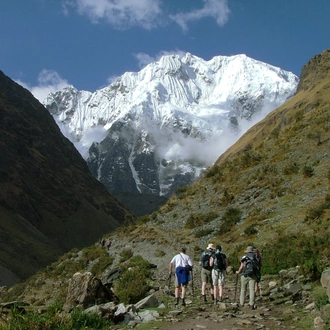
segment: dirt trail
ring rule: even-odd
[[[235,285],[234,280],[228,283],[224,292],[224,301],[215,305],[210,298],[206,303],[199,296],[193,298],[190,291],[187,297],[187,304],[186,308],[180,305],[178,309],[174,304],[174,298],[170,297],[168,303],[168,307],[173,309],[165,316],[166,323],[162,322],[162,325],[153,329],[170,330],[195,330],[202,329],[211,330],[220,329],[224,330],[257,329],[298,329],[295,324],[302,306],[293,303],[289,304],[279,304],[270,301],[268,297],[262,297],[258,296],[256,300],[257,309],[251,310],[247,304],[249,300],[246,300],[246,304],[243,308],[238,305],[240,290],[239,284],[238,284],[235,303]]]

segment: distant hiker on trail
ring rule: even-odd
[[[106,246],[109,251],[110,248],[112,243],[109,237],[106,241]]]
[[[206,294],[206,289],[207,283],[210,283],[211,289],[210,288],[211,293],[211,297],[213,301],[214,299],[213,289],[212,280],[212,273],[211,275],[212,268],[210,264],[210,259],[215,250],[213,244],[208,244],[207,248],[206,249],[201,255],[200,259],[199,264],[202,268],[201,273],[202,286],[201,291],[202,297],[205,302],[207,301]]]
[[[243,307],[245,302],[246,290],[247,284],[249,287],[249,305],[251,309],[256,309],[255,300],[255,288],[256,282],[260,277],[260,273],[259,262],[256,257],[256,255],[253,251],[253,246],[248,246],[245,252],[246,254],[242,257],[240,262],[240,266],[236,274],[242,273],[241,280],[240,306]]]
[[[261,254],[260,256],[259,250],[255,247],[253,247],[253,252],[255,252],[256,256],[256,257],[259,262],[260,273],[261,273],[262,259]],[[257,277],[255,288],[255,292],[256,294],[260,291],[259,287],[260,283],[259,285],[261,279],[261,275],[258,279]]]
[[[225,254],[221,251],[222,249],[221,245],[216,245],[216,249],[210,259],[210,266],[213,267],[212,272],[212,277],[214,289],[213,291],[214,295],[214,302],[216,305],[218,301],[223,301],[223,287],[225,283],[226,270],[228,266],[228,260]],[[218,297],[218,289],[219,291],[219,300]]]
[[[186,248],[182,247],[179,252],[179,254],[175,255],[171,261],[169,267],[169,279],[172,275],[174,269],[175,271],[175,305],[178,305],[180,300],[179,293],[179,288],[181,287],[182,306],[186,306],[185,299],[186,294],[186,290],[189,280],[189,272],[186,265],[193,266],[192,262],[190,258],[186,253]]]
[[[105,241],[103,237],[100,241],[101,248],[102,247],[104,247],[105,243]]]

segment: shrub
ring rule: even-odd
[[[249,236],[252,236],[257,234],[258,232],[258,231],[255,226],[255,224],[252,224],[244,230],[244,233]]]
[[[121,263],[126,261],[132,257],[133,255],[133,251],[130,249],[123,249],[120,254],[120,258],[119,262]]]
[[[285,166],[282,171],[284,175],[286,175],[297,174],[299,171],[299,166],[294,162],[292,163],[291,163]]]
[[[314,171],[313,167],[309,166],[306,165],[305,167],[304,165],[303,172],[304,177],[312,177],[314,175]]]
[[[60,330],[83,329],[95,329],[106,330],[113,325],[113,322],[103,319],[96,314],[86,314],[82,309],[75,309],[69,314],[63,313],[62,309],[58,303],[56,303],[50,307],[46,313],[42,314],[35,312],[30,312],[24,313],[16,306],[13,307],[7,318],[7,323],[2,323],[0,328],[4,330],[17,329],[24,330],[37,329]]]
[[[206,236],[212,233],[213,231],[213,229],[200,229],[202,230],[198,230],[195,234],[195,237],[198,238]]]
[[[237,208],[229,207],[226,211],[222,219],[222,222],[220,228],[220,233],[225,233],[230,231],[234,225],[241,221],[242,211]]]
[[[184,227],[188,229],[192,229],[203,225],[210,222],[216,218],[218,217],[217,213],[213,212],[207,212],[209,213],[205,213],[191,214],[188,219],[187,219]]]
[[[150,266],[149,262],[145,260],[140,256],[133,256],[127,263],[124,271],[120,279],[114,283],[114,289],[115,293],[123,304],[133,304],[144,298],[147,294],[149,290],[148,280],[150,279],[151,275]]]
[[[300,270],[306,277],[310,277],[313,281],[319,279],[324,268],[329,266],[329,262],[328,262],[330,254],[328,247],[330,243],[330,237],[326,234],[309,236],[297,233],[297,234],[286,235],[278,237],[278,239],[268,243],[265,247],[263,255],[263,272],[269,274],[277,274],[280,270],[290,268],[298,265],[300,266]]]

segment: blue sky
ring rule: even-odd
[[[330,47],[330,0],[324,0],[78,0],[0,0],[0,69],[8,76],[28,88],[40,99],[50,92],[61,88],[68,83],[81,90],[87,90],[92,92],[109,84],[117,77],[128,71],[139,71],[149,62],[158,60],[163,54],[189,52],[206,60],[219,55],[229,56],[243,53],[248,56],[292,72],[299,76],[302,68],[313,56]]]

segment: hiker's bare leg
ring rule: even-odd
[[[214,285],[214,291],[213,289],[214,295],[214,299],[217,299],[218,286],[216,285]]]
[[[179,296],[179,287],[176,287],[175,290],[175,297],[178,298]]]
[[[184,299],[186,294],[186,286],[182,286],[182,293],[181,298]]]
[[[223,295],[223,285],[220,285],[219,288],[219,297],[221,298]]]
[[[206,284],[208,283],[204,282],[202,284],[202,288],[201,292],[202,290],[202,295],[205,295],[206,288]]]

